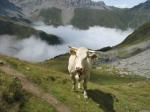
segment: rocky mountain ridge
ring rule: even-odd
[[[62,25],[72,25],[75,27],[82,29],[87,29],[91,26],[93,26],[97,25],[102,26],[122,29],[124,30],[130,27],[131,28],[137,28],[146,22],[150,21],[150,12],[149,8],[150,2],[149,0],[136,6],[132,8],[126,9],[122,9],[105,5],[106,4],[102,1],[98,2],[94,2],[91,0],[9,0],[9,1],[22,8],[22,13],[35,22],[36,21],[43,21],[45,24],[57,26]]]
[[[138,9],[145,10],[150,10],[150,0],[148,0],[145,2],[135,6],[132,8],[130,9],[132,10],[136,10],[136,9],[140,10]]]
[[[56,6],[63,7],[76,7],[74,8],[81,7],[88,7],[104,9],[108,8],[108,5],[107,7],[103,1],[101,1],[95,2],[91,0],[60,0],[62,1],[58,0],[31,0],[33,1],[25,0],[27,1],[19,0],[9,0],[9,1],[18,5],[19,6],[24,7],[30,4],[31,5],[38,5],[36,6],[41,5],[45,4],[44,5],[54,6],[58,7]]]
[[[12,17],[17,16],[15,17],[20,16],[21,16],[21,8],[18,7],[12,3],[7,0],[0,0],[0,15],[3,16],[7,16]]]
[[[22,8],[23,9],[23,13],[28,16],[32,16],[30,15],[37,13],[35,12],[39,12],[42,9],[52,8],[53,7],[61,9],[72,8],[91,8],[104,10],[105,9],[111,9],[108,5],[107,7],[103,1],[98,2],[94,2],[90,0],[9,0],[9,1]]]

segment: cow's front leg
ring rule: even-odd
[[[79,81],[78,84],[78,89],[81,89],[81,85]]]
[[[83,84],[84,93],[82,94],[84,94],[84,98],[88,99],[86,98],[88,98],[87,91],[87,81],[88,80],[84,79]]]
[[[74,92],[76,89],[76,81],[74,75],[69,75],[71,76],[72,84],[73,84],[72,89]]]

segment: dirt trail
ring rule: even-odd
[[[51,105],[59,112],[71,112],[71,110],[66,106],[55,98],[49,93],[44,92],[44,91],[34,84],[28,80],[25,76],[25,75],[22,74],[10,67],[5,65],[1,66],[0,65],[0,70],[1,70],[7,74],[12,75],[10,76],[14,76],[20,80],[23,88],[25,90],[42,99],[46,101]]]

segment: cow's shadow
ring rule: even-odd
[[[112,94],[103,92],[99,90],[95,89],[96,90],[88,90],[88,94],[89,98],[90,98],[99,105],[99,109],[100,108],[105,112],[115,112],[113,105],[115,99],[116,99]]]

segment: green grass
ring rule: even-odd
[[[33,97],[29,97],[28,99],[24,104],[23,109],[22,107],[21,112],[56,112],[56,110],[48,104],[46,104],[48,103],[44,101],[39,98],[32,96]]]
[[[10,58],[5,56],[1,56],[0,58],[7,61],[13,67],[17,70],[25,74],[28,78],[30,80],[35,83],[46,91],[51,93],[57,98],[65,104],[69,106],[73,112],[84,112],[82,111],[91,112],[104,112],[102,111],[109,112],[127,112],[129,111],[134,112],[144,110],[150,110],[149,104],[150,105],[149,99],[150,97],[149,93],[150,91],[149,85],[150,83],[150,80],[145,78],[133,75],[129,75],[122,77],[120,77],[119,71],[117,68],[113,68],[109,65],[104,65],[100,67],[103,69],[100,69],[92,70],[91,79],[88,85],[89,91],[88,89],[89,98],[87,102],[86,103],[84,99],[83,98],[82,92],[72,92],[71,89],[72,84],[71,83],[67,70],[67,63],[68,55],[63,55],[65,56],[60,56],[52,60],[49,60],[43,63],[36,64],[23,61],[19,61],[14,58]],[[107,70],[111,68],[111,71]],[[28,66],[28,70],[26,69]]]
[[[44,101],[37,97],[32,95],[33,94],[28,93],[22,89],[22,87],[20,83],[21,82],[15,79],[15,78],[8,75],[1,71],[0,72],[0,100],[1,98],[0,105],[0,111],[3,112],[56,112],[54,108],[47,104],[48,103]]]

